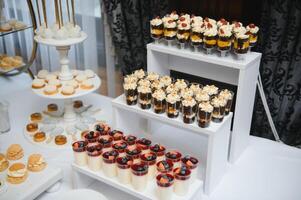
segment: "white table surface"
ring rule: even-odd
[[[210,197],[202,195],[202,199],[207,200],[281,200],[301,200],[301,192],[300,188],[301,182],[301,150],[261,138],[250,136],[250,145],[240,159],[234,164],[229,166],[229,170],[220,184]],[[12,106],[10,108],[10,115],[12,127],[11,131],[5,134],[0,135],[0,152],[4,152],[11,143],[21,143],[26,153],[39,152],[43,154],[50,165],[61,167],[64,172],[64,177],[62,186],[60,191],[53,193],[45,193],[39,196],[38,199],[45,200],[50,200],[55,199],[65,192],[72,189],[71,178],[71,170],[72,154],[71,150],[59,150],[59,155],[57,150],[53,149],[43,149],[28,142],[23,136],[22,130],[30,113],[34,111],[38,111],[48,103],[53,101],[39,97],[33,94],[30,88],[30,80],[27,75],[23,75],[8,79],[0,77],[0,99],[4,98],[8,100]],[[116,192],[117,190],[109,186],[99,182],[95,182],[89,188],[99,191],[106,195],[111,200],[136,199],[121,192]],[[107,115],[107,121],[111,122],[111,104],[109,98],[95,94],[90,94],[80,99],[101,107]]]

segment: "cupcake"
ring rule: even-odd
[[[254,24],[250,24],[246,27],[247,33],[249,36],[249,42],[251,47],[254,47],[256,45],[257,41],[259,28]]]
[[[226,100],[222,98],[214,97],[211,101],[212,107],[213,105],[212,120],[213,122],[217,122],[218,123],[223,121],[225,110],[226,105],[227,101]]]
[[[199,104],[198,113],[198,117],[197,122],[198,120],[198,125],[203,128],[205,128],[209,126],[210,122],[212,117],[213,107],[209,102],[202,102]]]
[[[196,102],[194,98],[190,97],[188,98],[187,98],[183,100],[182,101],[182,107],[183,121],[184,123],[188,123],[189,124],[194,122],[196,114]]]
[[[204,33],[204,48],[209,49],[210,49],[216,46],[217,32],[217,31],[216,27],[213,27],[209,22],[207,25],[207,28]]]
[[[160,89],[158,90],[157,90],[152,94],[153,102],[153,106],[154,112],[158,114],[163,113],[165,112],[166,96],[164,91]]]
[[[167,108],[166,109],[166,113],[169,118],[174,118],[178,117],[179,113],[180,105],[180,96],[176,93],[170,93],[169,95],[168,93],[166,100],[166,104]]]
[[[164,38],[167,40],[172,40],[176,38],[177,30],[177,24],[171,17],[167,17],[169,18],[164,22]]]
[[[137,102],[137,84],[132,82],[133,83],[124,83],[124,86],[123,84],[125,94],[126,100],[127,105],[135,105]]]
[[[138,100],[139,104],[142,109],[150,109],[151,107],[151,101],[152,97],[151,88],[148,86],[139,86],[138,89]]]
[[[151,29],[151,37],[155,39],[160,39],[163,35],[163,23],[159,16],[157,16],[157,17],[153,19],[150,21]]]
[[[218,50],[223,51],[229,51],[231,47],[231,37],[232,33],[231,31],[231,27],[226,25],[224,25],[220,27],[218,31],[218,37],[217,44]]]

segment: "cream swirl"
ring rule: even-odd
[[[134,77],[135,75],[138,79],[142,79],[145,75],[145,73],[143,69],[138,69],[140,70],[135,70],[133,74],[134,74]]]
[[[151,88],[150,87],[145,85],[138,86],[138,89],[137,89],[139,93],[145,93],[143,94],[147,93],[151,93]]]
[[[196,94],[195,98],[198,102],[209,101],[210,99],[210,97],[207,92],[200,92]]]
[[[147,80],[152,81],[160,79],[159,78],[159,74],[158,74],[154,72],[149,72],[146,78]]]
[[[209,95],[213,95],[218,93],[218,87],[217,87],[214,85],[207,85],[203,87],[203,91],[207,93]]]
[[[187,98],[182,101],[182,105],[185,107],[192,107],[197,104],[196,103],[196,102],[194,98],[190,97],[188,98]]]
[[[206,112],[211,113],[213,110],[213,106],[208,102],[203,102],[205,103],[200,103],[199,106],[200,110]]]
[[[181,97],[185,99],[189,97],[192,97],[194,93],[192,92],[194,91],[189,88],[185,88],[181,90],[180,93]]]
[[[179,23],[178,26],[178,30],[189,30],[191,28],[190,23],[182,22],[184,23]]]
[[[187,84],[185,80],[183,79],[177,79],[175,83],[175,87],[180,90],[186,88],[187,86]]]
[[[217,34],[217,29],[215,28],[208,28],[210,29],[206,29],[204,33],[204,36],[210,36],[208,37],[212,36],[216,36]]]
[[[171,93],[167,95],[166,100],[168,103],[173,104],[179,101],[180,101],[180,96],[176,93]]]
[[[167,76],[164,76],[160,78],[160,82],[161,82],[166,86],[170,85],[172,81],[171,77],[166,75]]]
[[[156,80],[152,82],[151,87],[155,89],[160,89],[164,87],[164,83],[160,82],[162,81]]]
[[[218,35],[222,37],[231,37],[232,33],[231,28],[230,30],[230,26],[226,25],[224,25],[220,27],[218,31]]]
[[[175,93],[173,92],[177,93],[178,92],[178,88],[174,85],[176,84],[172,84],[168,85],[166,89],[166,93],[170,94],[168,93]]]
[[[139,79],[138,85],[141,86],[150,86],[151,84],[149,80],[145,79],[141,79],[140,81]]]
[[[163,23],[161,19],[159,18],[155,18],[150,21],[150,22],[152,26],[159,26]]]
[[[128,82],[130,83],[125,83],[123,86],[125,90],[131,90],[129,89],[134,90],[137,88],[137,84],[134,82]]]
[[[246,28],[247,31],[253,34],[257,34],[257,33],[259,30],[259,28],[253,24],[249,24]]]
[[[225,89],[221,91],[219,95],[221,97],[225,99],[229,100],[233,98],[233,96],[232,92],[227,89]]]
[[[152,97],[159,101],[163,101],[166,97],[166,95],[164,91],[160,89],[156,90],[152,95]]]

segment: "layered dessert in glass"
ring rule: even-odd
[[[249,43],[250,47],[254,47],[256,45],[258,38],[258,34],[259,28],[254,24],[250,24],[246,27],[247,33],[249,36]]]
[[[164,29],[163,22],[158,15],[157,17],[151,20],[150,23],[150,27],[151,37],[156,40],[157,40],[163,37],[163,33]]]
[[[181,46],[181,48],[184,48],[186,43],[190,42],[189,41],[190,33],[190,28],[191,30],[190,24],[189,24],[185,22],[180,22],[177,27],[178,29],[177,36],[176,34],[177,39]],[[180,17],[180,21],[181,19],[183,17]]]
[[[211,100],[211,103],[213,107],[212,117],[212,121],[218,123],[222,122],[224,118],[226,103],[228,102],[225,99],[216,97]]]
[[[176,168],[173,170],[175,179],[174,184],[174,192],[178,195],[183,196],[187,194],[189,190],[190,182],[190,177],[191,171],[185,166],[180,167]]]
[[[196,102],[194,98],[190,97],[188,98],[187,98],[183,100],[182,101],[182,110],[183,118],[183,122],[189,124],[194,122],[196,114]]]
[[[123,136],[123,141],[127,143],[128,146],[137,146],[135,145],[136,143],[137,137],[133,135],[125,135],[127,136]]]
[[[117,174],[117,169],[116,160],[118,156],[118,152],[116,150],[113,150],[105,152],[102,155],[102,161],[103,159],[102,166],[103,172],[106,176],[111,177],[115,177]]]
[[[102,145],[103,149],[101,150],[104,152],[111,151],[112,149],[113,139],[112,137],[108,135],[103,135],[105,136],[100,136],[99,141],[98,139],[98,143]]]
[[[157,157],[157,162],[158,162],[165,159],[165,152],[166,148],[163,146],[159,144],[155,144],[155,145],[150,146],[150,152],[155,153]]]
[[[141,149],[141,154],[145,154],[150,152],[150,149],[149,149],[151,145],[152,141],[151,143],[151,140],[144,138],[140,138],[142,139],[138,139],[136,142],[136,144],[137,148]]]
[[[197,102],[197,104],[203,103],[209,101],[210,99],[210,98],[209,94],[205,91],[201,90],[200,92],[196,93],[195,98],[195,99]]]
[[[114,131],[110,131],[109,134],[113,139],[113,144],[117,142],[122,141],[123,135],[124,135],[122,131],[116,130],[112,130]]]
[[[160,174],[169,173],[173,173],[173,168],[174,166],[172,161],[170,160],[164,160],[157,162],[156,167],[157,165],[157,173]]]
[[[176,38],[177,30],[177,25],[175,21],[170,17],[168,17],[164,23],[164,38],[169,41],[172,40],[174,40]]]
[[[166,96],[164,91],[160,89],[158,90],[157,90],[152,94],[153,104],[153,109],[156,114],[160,114],[165,112],[166,102]]]
[[[158,196],[160,200],[170,200],[172,198],[173,190],[174,176],[170,174],[159,174],[156,178],[158,189],[157,187]]]
[[[80,165],[78,166],[83,166],[87,165],[87,159],[86,148],[88,144],[88,142],[86,141],[77,141],[72,144],[73,154],[74,152],[74,158],[75,164]]]
[[[98,142],[99,136],[100,138],[100,133],[97,131],[89,131],[88,133],[84,135],[85,140],[88,142],[88,146],[97,144]]]
[[[123,84],[125,96],[127,105],[135,105],[137,102],[137,98],[138,94],[137,89],[137,84],[133,82],[129,82],[131,83],[125,83]]]
[[[148,165],[146,164],[141,163],[131,164],[131,175],[132,185],[135,190],[142,191],[146,189],[148,180],[148,175],[147,177],[148,171]]]
[[[151,152],[150,153],[142,154],[141,153],[140,160],[142,164],[144,164],[148,165],[148,180],[152,180],[155,176],[156,172],[156,161],[157,157],[155,153]]]
[[[203,37],[204,27],[201,26],[203,25],[197,24],[193,24],[190,37],[190,41],[191,45],[195,47],[195,51],[197,51],[197,48],[201,45],[203,41]]]
[[[243,55],[247,53],[249,49],[249,35],[247,35],[245,31],[240,31],[242,32],[239,32],[235,34],[234,43],[234,52],[239,55]]]
[[[178,89],[175,85],[176,84],[171,83],[173,84],[168,85],[165,90],[166,94],[174,93],[178,93],[179,90]]]
[[[227,89],[222,90],[219,94],[219,98],[220,97],[226,100],[227,101],[225,109],[225,115],[228,115],[230,113],[232,105],[234,94],[233,92]]]
[[[203,39],[204,43],[204,48],[208,50],[209,50],[213,49],[216,45],[217,41],[216,42],[217,36],[217,31],[216,27],[213,26],[209,23],[208,22],[207,28],[204,33]],[[210,51],[209,53],[211,53]],[[208,51],[207,52],[208,54]]]
[[[217,44],[218,50],[222,52],[226,52],[230,50],[231,48],[232,42],[231,44],[232,37],[231,39],[232,34],[231,27],[226,25],[224,25],[220,27],[218,31],[218,37]],[[224,56],[225,56],[225,54],[221,54]]]
[[[141,149],[138,148],[134,146],[128,146],[125,152],[126,152],[126,156],[131,158],[134,164],[135,163],[139,163],[140,161]]]
[[[138,78],[133,74],[129,75],[128,75],[124,77],[124,82],[125,84],[132,83],[137,83],[138,82]]]
[[[165,154],[166,161],[171,161],[173,164],[175,169],[176,168],[181,166],[181,162],[182,154],[180,152],[173,150],[169,151]]]
[[[202,91],[207,93],[210,97],[210,99],[211,99],[218,95],[219,90],[218,87],[217,87],[214,85],[208,85],[204,86]]]
[[[171,84],[172,84],[172,78],[171,77],[166,75],[167,76],[162,76],[159,80],[163,85],[164,89],[165,88]]]
[[[138,101],[141,108],[142,109],[150,109],[151,107],[152,92],[150,87],[148,86],[143,86],[143,85],[138,87]]]
[[[179,113],[180,105],[180,96],[176,93],[171,93],[167,95],[166,100],[166,104],[167,108],[166,109],[166,113],[169,118],[174,118],[178,117]]]
[[[97,171],[101,169],[101,160],[102,148],[101,144],[96,144],[98,145],[88,146],[87,149],[87,154],[88,168],[92,170],[93,171]]]
[[[160,77],[158,73],[154,72],[148,72],[147,77],[146,75],[146,80],[150,81],[151,83],[156,80],[159,80],[159,76]]]
[[[198,121],[197,119],[199,127],[204,128],[208,127],[210,124],[212,116],[213,108],[213,106],[208,102],[202,102],[199,104],[198,113]]]
[[[152,92],[155,92],[156,90],[160,90],[164,88],[164,83],[162,82],[158,79],[159,80],[154,80],[151,84],[151,88]]]
[[[133,162],[132,158],[125,156],[121,157],[118,157],[116,161],[117,165],[117,177],[120,182],[124,184],[128,184],[131,183],[131,170],[130,168],[133,163]]]
[[[121,141],[114,143],[112,146],[113,150],[115,150],[119,153],[119,157],[120,155],[121,157],[126,155],[125,152],[125,151],[127,147],[127,143],[123,141]]]
[[[192,183],[197,179],[198,171],[198,159],[194,158],[196,157],[192,157],[188,155],[186,156],[181,159],[182,163],[182,165],[188,167],[186,168],[190,169],[191,173],[190,180],[191,178],[191,183]]]

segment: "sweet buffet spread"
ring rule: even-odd
[[[183,79],[174,79],[168,76],[160,76],[159,74],[152,72],[147,73],[142,70],[137,70],[124,78],[124,92],[127,105],[139,105],[141,109],[152,109],[155,114],[166,114],[168,118],[177,118],[181,117],[184,123],[188,124],[197,123],[199,127],[204,128],[209,127],[211,122],[218,123],[222,122],[225,116],[226,116],[230,113],[234,94],[233,92],[227,89],[220,89],[214,85],[207,85],[203,86],[197,83],[190,83]]]
[[[72,146],[74,154],[74,164],[80,167],[87,167],[89,170],[97,172],[101,171],[107,177],[111,179],[115,179],[119,182],[133,188],[134,190],[142,192],[146,190],[148,184],[155,182],[157,183],[156,191],[158,199],[168,200],[174,195],[182,196],[188,194],[191,183],[192,185],[197,178],[198,166],[199,162],[197,158],[188,155],[184,156],[179,152],[175,150],[169,150],[160,144],[153,144],[152,141],[146,138],[138,138],[132,135],[126,135],[122,132],[118,130],[113,130],[107,125],[102,123],[98,123],[78,141],[74,142]],[[115,137],[116,133],[118,133],[118,137]]]
[[[231,50],[232,47],[234,53],[240,55],[246,54],[250,48],[255,46],[257,42],[259,29],[256,25],[252,24],[245,26],[240,22],[237,21],[229,22],[223,18],[217,21],[208,17],[204,18],[200,16],[185,14],[178,15],[175,11],[169,14],[168,14],[161,18],[158,16],[150,21],[151,33],[151,37],[157,41],[163,37],[168,43],[170,45],[172,41],[177,41],[183,49],[186,44],[191,44],[197,51],[199,46],[203,46],[207,51],[208,55],[214,49],[220,51],[222,56],[225,56],[225,53]]]

